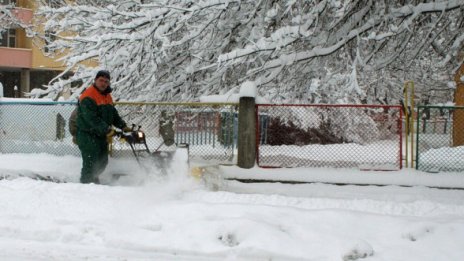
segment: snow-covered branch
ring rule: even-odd
[[[18,18],[14,13],[14,5],[0,5],[0,38],[1,40],[1,35],[4,31],[8,29],[17,27],[22,28],[26,30],[28,34],[32,34],[31,27],[31,25],[25,23]]]
[[[270,100],[299,102],[336,102],[345,99],[329,93],[323,88],[314,88],[314,83],[319,82],[321,86],[331,86],[330,77],[337,78],[344,96],[353,102],[359,102],[372,94],[391,93],[390,97],[398,97],[403,80],[415,80],[425,83],[424,90],[436,87],[437,79],[446,79],[458,61],[464,40],[462,11],[464,7],[462,0],[425,1],[417,5],[417,1],[381,0],[351,0],[347,1],[315,0],[302,1],[294,0],[269,1],[235,0],[193,0],[99,1],[81,0],[74,3],[55,7],[43,6],[38,13],[43,19],[46,30],[56,36],[46,47],[56,55],[61,54],[69,69],[81,65],[90,59],[98,61],[101,67],[109,69],[113,74],[115,94],[123,99],[136,100],[197,100],[198,96],[225,93],[247,80],[255,81],[259,92]],[[73,79],[83,83],[89,82],[96,67],[77,70]],[[70,82],[56,81],[49,89],[54,92]],[[367,79],[374,76],[380,76],[374,88]]]

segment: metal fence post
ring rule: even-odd
[[[254,166],[256,158],[256,130],[255,107],[255,97],[241,97],[239,102],[238,127],[238,166],[241,168],[251,168]]]
[[[416,138],[416,152],[415,150],[416,156],[416,167],[415,167],[418,171],[420,162],[419,161],[419,146],[420,124],[419,115],[421,115],[421,109],[424,110],[424,107],[422,106],[418,106],[417,111],[417,115]],[[425,130],[423,132],[425,135],[426,131],[426,120],[424,117],[423,125],[423,129]]]
[[[403,91],[404,99],[405,115],[406,135],[405,146],[406,150],[405,152],[406,156],[405,159],[406,163],[406,167],[408,167],[408,161],[412,162],[411,163],[411,167],[414,168],[414,162],[415,158],[414,153],[415,153],[414,148],[414,137],[415,133],[414,128],[414,122],[416,118],[415,113],[415,108],[414,99],[415,97],[414,82],[410,81],[406,81],[404,87]],[[410,149],[408,146],[410,140]],[[410,96],[407,96],[409,92]]]

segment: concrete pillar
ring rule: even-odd
[[[30,92],[30,70],[28,69],[22,69],[21,71],[20,88],[20,97],[24,97],[24,93],[29,92]]]
[[[15,85],[13,89],[14,93],[14,96],[12,97],[16,98],[20,98],[20,92],[18,88],[19,87]]]
[[[241,168],[250,168],[254,167],[256,159],[256,124],[255,101],[255,97],[241,97],[239,103],[238,126],[238,166]]]

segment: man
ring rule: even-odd
[[[77,143],[81,152],[83,163],[80,179],[81,183],[92,183],[99,184],[99,176],[104,170],[108,163],[108,141],[114,133],[113,125],[125,131],[130,131],[126,124],[119,115],[113,104],[111,93],[110,80],[110,74],[107,70],[102,70],[97,72],[94,83],[83,92],[79,98],[79,104],[77,116]]]

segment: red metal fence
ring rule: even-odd
[[[394,170],[402,168],[402,135],[401,126],[402,112],[400,106],[365,105],[322,105],[318,104],[310,105],[288,104],[290,105],[260,104],[256,106],[257,116],[257,162],[260,167],[329,167],[354,168],[374,170]]]

